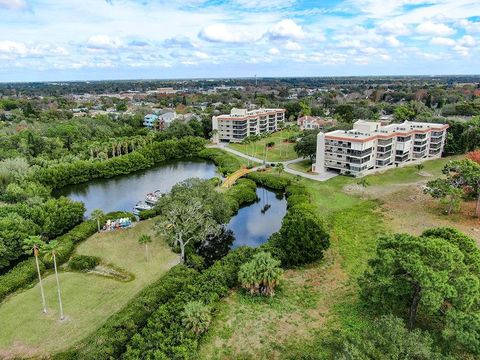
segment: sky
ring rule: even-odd
[[[249,77],[320,76],[406,75],[480,74],[480,0],[199,0],[0,0],[0,81],[50,81],[73,80]]]

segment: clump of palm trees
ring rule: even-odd
[[[253,256],[252,260],[242,265],[239,271],[238,277],[242,287],[249,291],[250,295],[274,296],[276,287],[278,284],[283,274],[283,271],[280,266],[280,261],[274,259],[270,253],[266,252],[260,252]]]
[[[32,250],[35,257],[37,271],[38,275],[41,294],[43,312],[47,314],[47,307],[45,295],[39,263],[38,256],[43,254],[45,260],[53,262],[56,280],[60,314],[60,320],[64,320],[63,304],[61,294],[60,283],[58,275],[57,262],[56,260],[61,248],[59,242],[55,240],[45,243],[40,236],[31,236],[24,240],[24,250],[28,253]]]
[[[148,244],[152,242],[152,238],[151,236],[146,234],[142,234],[139,238],[138,240],[139,244],[143,245],[145,246],[146,256],[146,260],[148,263],[149,257],[149,255]]]

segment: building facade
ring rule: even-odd
[[[329,119],[313,116],[302,116],[297,119],[297,125],[299,126],[301,131],[306,130],[314,130],[316,129],[321,130],[325,130],[330,128],[336,125],[336,121],[333,119]]]
[[[157,129],[161,130],[167,128],[170,124],[171,122],[177,118],[177,114],[173,111],[169,111],[162,114],[149,114],[145,115],[143,123],[144,126],[151,129],[155,126],[157,126]]]
[[[241,142],[245,137],[258,134],[277,131],[285,119],[285,109],[267,109],[249,110],[232,108],[230,115],[221,115],[212,117],[213,142],[217,143],[221,141],[236,142]]]
[[[320,173],[331,170],[344,174],[357,176],[391,167],[401,166],[408,163],[418,163],[428,159],[441,157],[445,143],[448,125],[435,123],[407,122],[383,126],[378,122],[373,122],[360,120],[355,122],[352,130],[339,130],[323,134],[319,133],[317,137],[317,149],[316,160],[312,167],[313,172]]]

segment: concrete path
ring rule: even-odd
[[[284,165],[284,171],[291,174],[296,175],[313,180],[318,181],[325,181],[330,179],[338,175],[337,173],[333,172],[326,172],[322,174],[307,173],[295,170],[288,167],[290,164],[302,161],[305,159],[303,158],[298,158],[293,160],[281,161],[267,161],[268,164],[275,164],[275,165],[280,163]],[[221,143],[219,144],[209,145],[206,147],[218,148],[254,162],[256,162],[265,165],[263,159],[261,159],[247,155],[241,152],[228,147],[228,143]],[[262,165],[257,168],[263,167]]]

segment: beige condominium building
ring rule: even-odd
[[[312,167],[313,172],[322,173],[328,170],[336,171],[342,174],[358,176],[388,168],[411,163],[418,163],[428,159],[441,157],[445,143],[448,124],[413,122],[406,121],[400,124],[391,124],[383,126],[378,122],[358,120],[354,124],[352,130],[339,130],[326,133],[319,133],[317,137],[317,147],[316,160]]]
[[[263,109],[251,110],[232,108],[230,115],[221,115],[212,117],[213,142],[217,143],[221,141],[236,142],[240,142],[247,136],[269,132],[273,132],[278,130],[280,124],[284,122],[285,118],[285,109]]]

